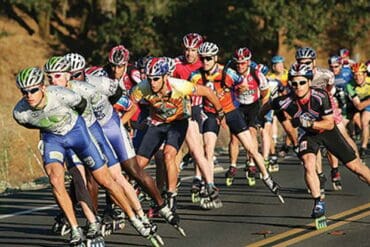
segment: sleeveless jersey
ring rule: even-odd
[[[204,71],[198,70],[192,74],[190,80],[195,84],[205,85],[213,90],[217,96],[222,106],[224,112],[226,113],[230,112],[236,108],[233,102],[233,87],[237,86],[243,82],[243,78],[236,73],[233,69],[227,68],[223,84],[221,81],[222,79],[223,69],[225,67],[217,63],[208,76]],[[216,110],[209,100],[204,99],[204,108],[205,112],[210,112],[215,114]],[[202,73],[204,73],[204,80],[202,74]]]
[[[152,91],[150,84],[147,80],[145,80],[135,86],[132,90],[131,95],[134,100],[138,103],[142,98],[149,102],[151,108],[150,111],[151,120],[152,124],[157,125],[164,123],[169,123],[173,121],[178,120],[184,119],[189,117],[191,113],[190,95],[196,91],[196,87],[188,81],[171,77],[168,77],[168,81],[163,86],[167,88],[167,95],[161,96],[158,95]]]

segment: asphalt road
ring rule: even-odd
[[[281,204],[275,195],[270,193],[261,181],[257,181],[256,187],[247,187],[243,169],[239,169],[234,184],[230,187],[225,187],[224,173],[228,166],[228,159],[226,155],[220,155],[219,159],[221,166],[216,170],[215,179],[220,191],[224,206],[222,208],[206,211],[191,203],[190,194],[192,167],[187,168],[181,173],[182,184],[179,191],[178,204],[178,212],[181,218],[181,225],[187,233],[187,237],[183,237],[172,227],[159,218],[155,220],[159,226],[159,233],[165,242],[165,246],[185,247],[232,246],[333,246],[370,246],[370,187],[362,182],[353,174],[344,167],[340,167],[343,185],[343,191],[334,191],[330,182],[326,184],[327,191],[326,196],[328,223],[328,228],[318,231],[313,228],[313,221],[310,217],[313,203],[307,192],[303,178],[303,170],[296,157],[290,156],[280,163],[280,172],[272,174],[274,178],[280,183],[285,200],[285,204]],[[33,191],[25,191],[10,195],[0,197],[0,246],[66,246],[68,238],[54,235],[50,230],[58,210],[49,188]],[[150,246],[150,242],[140,237],[128,223],[125,229],[106,238],[106,246]],[[326,176],[330,177],[330,170],[325,162]],[[241,156],[239,166],[243,166]],[[365,160],[370,165],[370,157]],[[144,209],[149,203],[144,202]],[[101,197],[102,206],[104,201]]]

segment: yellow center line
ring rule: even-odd
[[[301,235],[297,237],[273,246],[277,247],[282,247],[287,246],[300,242],[304,240],[315,236],[334,229],[341,226],[355,221],[362,218],[366,217],[370,215],[370,210],[368,211],[366,211],[358,215],[345,219],[345,221],[342,221],[332,224],[326,228],[320,230],[314,231]]]
[[[311,223],[302,228],[296,228],[276,235],[260,241],[247,245],[247,247],[257,247],[266,245],[271,243],[288,237],[307,230],[307,226],[310,227],[314,227],[314,223]],[[359,211],[365,210],[370,208],[370,203],[369,203],[350,209],[329,217],[329,221],[335,220],[350,215]],[[312,233],[315,233],[320,234],[326,230],[330,230],[336,227],[340,226],[339,223],[343,223],[341,225],[348,223],[347,221],[345,222],[339,222],[331,225],[324,229],[317,231],[313,231]],[[359,215],[349,218],[351,219],[360,216],[364,217],[368,216],[365,214],[370,214],[370,210]],[[311,233],[307,233],[308,234],[301,235],[304,236]]]

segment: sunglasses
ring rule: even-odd
[[[201,57],[199,58],[203,61],[210,61],[214,59],[211,57]]]
[[[83,72],[81,71],[79,72],[77,72],[72,75],[71,74],[71,79],[75,79],[80,77],[81,75],[82,77]]]
[[[312,61],[300,62],[300,61],[297,63],[302,64],[308,65],[312,64]]]
[[[298,87],[299,84],[301,86],[304,85],[308,82],[307,80],[303,80],[301,81],[291,81],[292,88],[293,87]]]
[[[22,94],[25,95],[31,94],[32,95],[39,91],[40,91],[40,87],[34,87],[36,88],[26,89],[21,89]]]
[[[55,73],[51,74],[47,75],[47,76],[49,80],[58,79],[61,77],[62,77],[63,73]]]
[[[151,81],[157,81],[161,79],[161,77],[148,77],[148,80]]]
[[[331,64],[330,68],[339,68],[341,66],[337,65],[333,66]]]

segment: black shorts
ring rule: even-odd
[[[252,127],[257,129],[258,122],[257,117],[259,112],[260,106],[259,102],[257,101],[255,102],[247,105],[241,104],[239,105],[238,109],[242,114],[242,116],[246,122],[248,128]]]
[[[334,129],[318,134],[307,133],[302,136],[299,141],[299,151],[298,156],[300,157],[305,154],[310,153],[317,154],[318,150],[319,150],[320,146],[324,146],[335,156],[342,162],[345,164],[349,162],[354,160],[356,157],[355,151],[353,149],[346,141],[336,126],[335,125]]]
[[[207,132],[212,132],[218,135],[220,127],[218,122],[217,121],[216,115],[213,113],[207,113],[209,112],[205,113],[207,117],[203,124],[202,128],[200,129],[203,134]]]
[[[137,153],[139,155],[145,157],[149,159],[156,153],[162,144],[169,145],[173,146],[178,151],[182,145],[185,139],[186,133],[188,126],[188,119],[182,119],[184,120],[179,120],[168,123],[163,124],[156,126],[149,126],[144,136]]]
[[[236,135],[248,129],[248,127],[240,111],[236,109],[232,111],[225,114],[226,122],[232,134]],[[220,126],[219,125],[217,121],[216,115],[212,113],[206,113],[207,117],[203,125],[203,129],[202,133],[211,132],[216,133],[214,134],[218,135]]]

